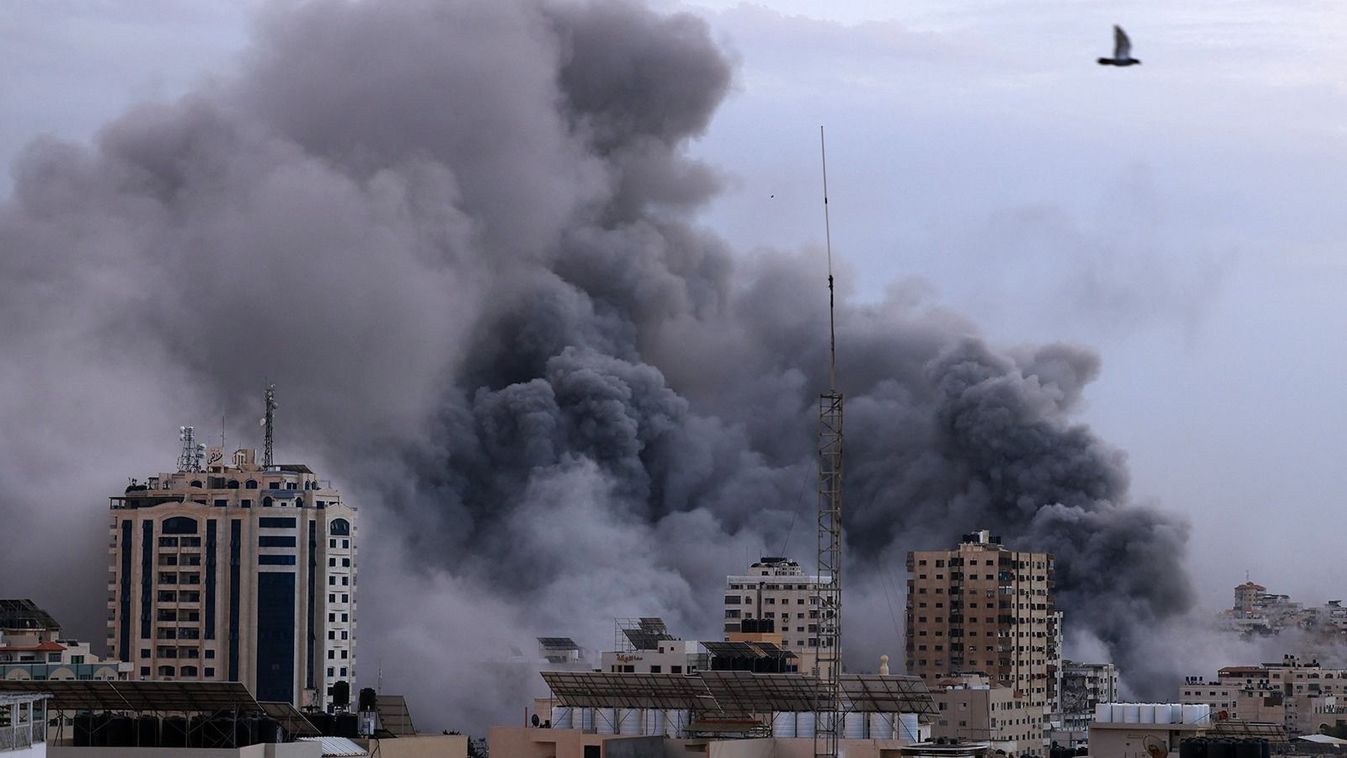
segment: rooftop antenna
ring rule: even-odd
[[[275,383],[267,383],[265,393],[265,414],[260,424],[265,428],[264,443],[264,456],[263,465],[264,469],[269,469],[273,466],[274,444],[274,412],[278,406],[275,400]]]
[[[204,444],[198,444],[195,440],[193,426],[180,426],[180,454],[177,462],[178,472],[198,472],[202,470],[201,463],[204,452]]]
[[[840,698],[842,584],[843,395],[836,388],[835,300],[826,173],[826,146],[823,127],[820,127],[823,197],[828,274],[829,316],[829,351],[828,390],[819,395],[818,468],[817,592],[819,599],[818,635],[816,639],[817,674],[822,684],[820,698],[815,709],[814,755],[818,758],[837,758],[842,721],[842,703]]]

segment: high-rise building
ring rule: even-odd
[[[1034,714],[1037,730],[1045,735],[1056,699],[1057,672],[1061,663],[1058,640],[1060,616],[1055,609],[1053,591],[1054,560],[1050,554],[1010,551],[986,530],[969,534],[952,550],[909,552],[906,565],[909,574],[906,607],[906,662],[908,672],[922,677],[931,688],[944,678],[966,674],[985,674],[991,682],[1011,689],[1012,702]]]
[[[241,682],[260,700],[326,706],[329,687],[338,681],[353,682],[356,668],[356,509],[305,465],[259,465],[254,449],[238,449],[226,460],[220,447],[207,449],[205,462],[190,450],[190,437],[177,471],[136,481],[111,499],[108,645],[116,658],[133,664],[136,679]]]
[[[799,563],[785,557],[769,556],[752,563],[747,574],[727,576],[724,600],[724,631],[726,640],[741,639],[740,635],[779,634],[781,647],[797,652],[808,651],[817,647],[819,600],[817,589],[819,577],[804,575]]]

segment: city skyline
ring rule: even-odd
[[[1057,552],[1068,604],[1095,610],[1067,623],[1067,655],[1089,661],[1136,648],[1148,628],[1179,657],[1251,655],[1248,643],[1212,651],[1182,648],[1245,572],[1310,604],[1332,600],[1344,577],[1309,562],[1331,536],[1299,526],[1333,515],[1344,410],[1331,401],[1347,370],[1319,335],[1340,332],[1338,226],[1319,153],[1336,155],[1347,105],[1331,76],[1343,53],[1326,42],[1340,9],[1300,7],[1263,29],[1247,7],[1136,5],[1125,20],[1050,2],[1030,18],[994,1],[957,10],[844,3],[832,11],[714,3],[569,8],[523,3],[476,13],[450,3],[442,17],[413,2],[384,13],[252,2],[151,13],[1,10],[19,62],[3,75],[15,92],[0,117],[0,239],[6,320],[0,346],[15,357],[0,385],[0,507],[9,524],[0,568],[84,639],[100,638],[105,533],[92,525],[103,498],[133,474],[164,468],[181,423],[254,447],[262,373],[284,388],[277,447],[327,473],[377,520],[367,533],[362,668],[408,682],[431,664],[473,683],[500,650],[573,621],[577,637],[597,637],[613,616],[662,615],[706,640],[721,635],[724,578],[760,556],[794,555],[809,573],[812,395],[823,387],[817,123],[828,124],[833,220],[840,275],[840,377],[849,402],[849,564],[846,638],[858,661],[898,654],[902,556],[987,527],[1017,549]],[[1120,19],[1146,66],[1101,72],[1092,60]],[[424,685],[474,719],[510,699],[496,692],[472,703]],[[588,52],[651,65],[638,86]],[[1254,51],[1239,74],[1215,64],[1237,43]],[[1118,111],[1138,114],[1130,129],[1109,130]]]

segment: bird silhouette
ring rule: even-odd
[[[1109,65],[1122,67],[1140,64],[1140,60],[1131,57],[1131,42],[1125,31],[1119,25],[1114,25],[1115,46],[1113,58],[1100,58],[1096,61],[1101,65]]]

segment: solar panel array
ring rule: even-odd
[[[826,693],[822,682],[814,677],[797,674],[763,674],[735,671],[704,671],[693,675],[669,674],[593,672],[541,672],[559,704],[570,707],[673,709],[733,715],[814,710]],[[861,712],[913,713],[927,715],[935,713],[934,703],[921,678],[909,676],[843,675],[840,679],[845,710]]]
[[[376,699],[376,708],[381,728],[398,737],[414,736],[416,733],[412,718],[404,696],[379,694]]]
[[[173,682],[82,680],[23,680],[19,681],[0,681],[0,693],[28,692],[49,693],[48,707],[52,710],[84,710],[199,713],[223,711],[265,712],[241,682]]]
[[[578,646],[572,638],[568,637],[540,637],[536,639],[544,649],[555,650],[571,650],[578,649]]]

